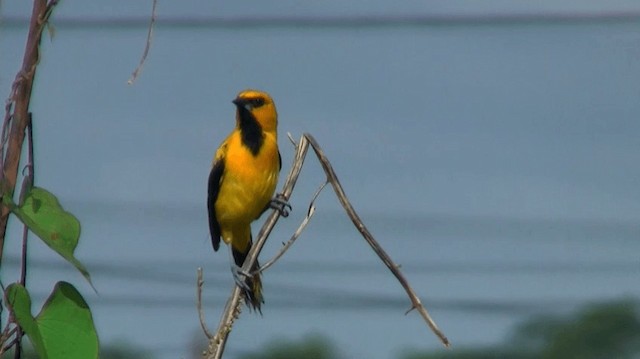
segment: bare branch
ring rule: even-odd
[[[308,140],[315,152],[340,202],[355,226],[382,261],[394,275],[403,287],[412,303],[412,308],[417,310],[437,337],[438,337],[445,347],[449,347],[450,343],[448,339],[433,320],[415,292],[399,269],[399,266],[393,262],[389,256],[374,238],[357,214],[348,199],[328,159],[314,138],[306,132],[303,136]]]
[[[293,145],[294,147],[297,146],[297,143],[290,132],[287,132],[287,136],[289,140]]]
[[[292,237],[284,246],[278,254],[259,270],[263,271],[281,257],[284,253],[301,234],[315,210],[315,200],[327,182],[331,184],[341,204],[356,227],[378,256],[394,275],[405,290],[412,304],[412,310],[416,308],[433,332],[447,348],[451,345],[449,341],[432,319],[415,292],[399,269],[370,233],[351,205],[329,161],[315,139],[309,134],[305,132],[297,145],[289,134],[289,138],[296,147],[296,153],[291,171],[285,182],[282,195],[288,200],[295,186],[307,153],[309,145],[313,148],[327,176],[327,181],[316,192],[311,203],[306,217]],[[233,290],[224,310],[217,333],[209,342],[208,350],[202,356],[207,359],[221,359],[232,325],[240,312],[240,288],[236,285]],[[267,238],[280,216],[278,211],[273,211],[267,219],[258,235],[258,239],[249,252],[241,269],[246,272],[250,272],[262,248],[266,242]]]
[[[202,307],[202,288],[204,284],[203,275],[203,271],[200,266],[197,270],[197,311],[198,309],[200,323],[203,330],[208,339],[213,339],[213,334],[211,334],[206,324]]]
[[[31,189],[34,183],[35,173],[34,157],[33,134],[33,122],[31,112],[29,115],[27,126],[28,158],[28,162],[25,167],[27,171],[26,175],[23,174],[22,187],[20,195],[20,205],[22,205],[24,198],[29,190]],[[27,266],[28,240],[29,231],[27,225],[23,225],[23,239],[22,250],[20,283],[22,286],[26,286]],[[21,338],[23,334],[21,330],[18,333],[18,337]]]
[[[0,188],[1,193],[13,196],[17,180],[18,170],[28,117],[32,89],[38,63],[40,58],[39,47],[44,29],[58,1],[34,0],[32,12],[22,66],[18,72],[13,83],[9,97],[5,104],[5,113],[3,125],[3,134],[1,150],[2,161]],[[0,264],[1,262],[9,213],[9,208],[3,204],[0,217]],[[8,128],[8,133],[4,132]]]
[[[142,69],[148,55],[151,45],[153,34],[154,25],[156,20],[156,14],[157,0],[153,0],[152,13],[149,25],[145,48],[142,56],[138,65],[127,82],[131,86],[136,80],[138,76]]]
[[[273,265],[290,247],[299,237],[304,230],[308,224],[311,218],[315,212],[315,201],[321,192],[325,187],[329,183],[326,180],[318,189],[313,196],[308,209],[307,214],[297,229],[289,240],[285,243],[281,249],[272,259],[268,261],[260,268],[253,274],[261,273]]]
[[[0,336],[0,357],[13,346],[17,343],[17,338],[14,338],[10,343],[5,345],[6,342],[17,332],[18,328],[16,325],[12,327],[13,321],[10,319],[5,328]]]
[[[0,349],[0,355],[4,354],[5,353],[11,349],[11,347],[15,346],[17,351],[20,346],[16,345],[19,341],[17,337],[14,337],[9,344],[5,345],[1,348]],[[13,327],[13,328],[5,333],[3,333],[3,339],[5,339],[1,342],[4,344],[11,336],[15,334],[18,329],[18,327]],[[6,338],[4,337],[6,334]]]
[[[218,329],[214,338],[210,340],[207,350],[203,354],[203,358],[210,359],[221,359],[229,333],[234,322],[240,313],[240,289],[236,284],[233,289],[230,297],[226,304]],[[243,271],[249,273],[253,267],[261,250],[265,244],[268,237],[280,216],[279,210],[272,211],[258,234],[256,242],[253,245],[246,258],[242,268]],[[303,137],[297,146],[293,164],[283,187],[282,195],[286,201],[289,199],[299,176],[308,148],[308,144]]]

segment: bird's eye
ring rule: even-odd
[[[263,98],[255,98],[251,100],[251,103],[253,107],[259,107],[264,105],[265,101]]]

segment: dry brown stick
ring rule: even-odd
[[[419,298],[404,276],[398,268],[399,266],[393,262],[389,256],[374,238],[357,214],[348,199],[328,159],[314,138],[310,134],[306,133],[302,136],[308,140],[315,152],[340,202],[355,226],[379,257],[395,276],[405,290],[412,304],[412,308],[417,310],[437,337],[438,337],[445,347],[449,347],[450,343],[448,339],[438,327],[422,304]]]
[[[197,291],[196,295],[197,303],[197,308],[199,315],[199,320],[202,328],[204,332],[208,339],[212,339],[213,337],[206,324],[204,314],[202,308],[202,288],[204,284],[203,275],[203,271],[200,266],[197,270]]]
[[[153,34],[154,25],[157,17],[156,14],[157,0],[153,0],[151,19],[149,24],[148,31],[145,48],[144,49],[143,54],[138,65],[127,82],[130,86],[133,84],[139,75],[145,62],[149,52],[151,45]]]
[[[412,304],[412,308],[418,311],[434,333],[446,347],[450,346],[449,341],[432,319],[417,295],[396,265],[373,237],[355,211],[347,198],[329,161],[315,139],[310,134],[304,133],[296,147],[296,153],[293,166],[285,183],[283,194],[286,200],[290,197],[304,162],[310,144],[313,148],[327,176],[327,181],[331,183],[340,202],[356,227],[376,253],[398,280],[405,290]],[[207,359],[221,359],[232,324],[240,313],[240,289],[236,284],[227,303],[216,334],[209,342],[208,350],[202,356]],[[268,236],[279,217],[279,212],[273,211],[258,234],[258,239],[250,251],[243,265],[242,271],[249,272],[253,266]],[[319,189],[314,197],[314,201],[321,190]],[[283,254],[283,252],[274,258],[276,259]],[[293,240],[298,237],[294,234]],[[310,210],[314,208],[312,203]]]
[[[10,320],[0,336],[0,357],[18,342],[15,337],[9,344],[4,344],[17,332],[18,328],[17,326],[11,327],[11,325],[14,322]]]
[[[257,274],[263,272],[274,264],[291,246],[299,237],[306,227],[311,219],[315,212],[315,202],[318,196],[328,183],[326,180],[317,190],[312,198],[312,199],[308,208],[307,214],[299,226],[291,237],[283,246],[277,254],[271,259],[262,265],[257,271],[251,274]]]
[[[227,340],[233,324],[240,312],[240,288],[235,284],[227,302],[214,338],[210,339],[207,350],[203,353],[203,358],[210,359],[220,359],[224,351]],[[260,252],[265,244],[268,237],[280,216],[279,211],[275,210],[270,213],[265,223],[258,234],[257,239],[246,257],[242,267],[243,272],[250,273],[255,263]],[[284,184],[282,194],[285,200],[289,199],[299,176],[308,148],[308,144],[303,137],[297,145],[293,165]]]
[[[13,196],[17,180],[18,170],[28,117],[32,89],[39,57],[39,48],[43,30],[57,2],[56,0],[34,0],[32,12],[22,66],[18,72],[12,86],[11,94],[6,102],[5,109],[4,126],[10,126],[6,146],[6,152],[2,152],[3,157],[2,164],[0,192]],[[3,205],[0,216],[0,265],[2,258],[6,230],[10,211],[8,207]]]

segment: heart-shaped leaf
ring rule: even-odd
[[[55,196],[44,189],[37,187],[32,187],[23,197],[22,204],[18,206],[12,205],[11,207],[14,214],[34,233],[39,237],[51,248],[58,253],[77,268],[91,284],[90,276],[87,270],[81,262],[74,257],[74,251],[77,245],[80,234],[80,224],[77,218],[70,213],[64,210]]]
[[[19,284],[11,284],[6,290],[7,304],[15,319],[25,333],[27,333],[29,338],[39,357],[40,358],[47,358],[42,339],[39,332],[36,322],[31,313],[31,300],[26,288]]]
[[[33,346],[41,359],[87,359],[98,358],[99,348],[98,338],[93,321],[91,311],[81,295],[72,285],[66,282],[58,282],[38,315],[34,318],[31,313],[31,300],[26,288],[19,284],[11,284],[6,291],[6,296],[10,310],[16,320],[30,340]]]

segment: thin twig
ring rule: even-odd
[[[0,354],[2,354],[8,351],[13,347],[15,346],[15,353],[20,353],[20,345],[17,345],[19,341],[17,337],[14,337],[11,341],[10,343],[3,347],[2,346],[2,351],[1,349]]]
[[[28,162],[25,168],[26,168],[28,172],[26,176],[24,176],[22,186],[20,197],[20,205],[22,205],[24,197],[34,184],[34,173],[35,175],[34,161],[33,126],[32,114],[30,112],[27,125],[28,158]],[[28,239],[28,227],[23,224],[23,236],[22,253],[21,270],[20,283],[22,286],[26,286],[27,265]],[[22,334],[20,330],[17,337],[21,338]]]
[[[34,170],[34,156],[33,133],[33,122],[32,115],[30,112],[26,129],[27,131],[28,153],[28,162],[25,167],[27,174],[23,177],[22,187],[20,195],[20,204],[22,204],[24,198],[33,185],[35,168]],[[28,239],[29,231],[27,225],[23,225],[22,249],[21,260],[21,269],[19,282],[24,288],[26,285],[27,268],[28,246]],[[24,335],[24,331],[20,326],[18,328],[15,339],[17,343],[20,343]],[[14,354],[14,359],[21,359],[22,350],[21,345],[17,345]]]
[[[127,82],[131,86],[136,80],[143,67],[150,49],[151,44],[152,40],[154,26],[156,19],[156,14],[157,0],[153,0],[152,11],[146,42],[145,48],[142,56],[138,65]]]
[[[203,271],[201,267],[197,267],[197,311],[198,309],[200,323],[203,330],[208,339],[213,339],[213,334],[209,330],[206,324],[202,307],[202,288],[204,283],[203,276]]]
[[[57,0],[34,0],[30,24],[21,68],[15,77],[9,97],[6,102],[3,127],[9,129],[6,138],[6,152],[4,138],[2,140],[2,169],[0,175],[2,186],[0,190],[1,194],[13,196],[17,180],[18,171],[27,122],[32,89],[37,67],[40,57],[39,48],[43,30],[57,4]],[[0,217],[0,264],[1,264],[7,225],[10,209],[6,206],[2,206]]]
[[[207,351],[203,353],[203,358],[210,359],[220,359],[224,351],[227,340],[233,324],[240,312],[240,288],[235,284],[227,302],[219,324],[215,337],[209,341]],[[278,211],[274,210],[270,214],[258,234],[256,242],[252,246],[243,264],[242,270],[248,273],[254,265],[260,252],[273,228],[281,215]],[[293,165],[284,183],[282,194],[285,200],[289,199],[294,188],[300,173],[304,159],[308,150],[308,145],[303,137],[300,142],[296,147]]]
[[[16,342],[15,337],[12,341],[12,342],[6,345],[4,343],[16,333],[18,327],[16,326],[11,327],[9,326],[13,323],[10,319],[5,328],[0,336],[0,357],[14,345],[16,344]]]
[[[21,262],[22,260],[21,266],[20,281],[19,281],[22,286],[26,286],[27,265],[26,264],[28,255],[28,228],[25,224],[23,227],[23,236],[22,251]]]
[[[405,290],[412,304],[412,309],[416,309],[421,315],[433,332],[446,347],[450,346],[449,340],[437,326],[404,276],[396,265],[373,237],[355,211],[348,199],[329,161],[315,139],[310,134],[304,133],[296,147],[296,153],[293,166],[285,183],[283,194],[285,200],[289,198],[296,183],[306,156],[309,145],[313,148],[325,172],[328,181],[332,186],[341,204],[356,227],[368,243],[401,284]],[[239,315],[240,289],[236,284],[223,313],[218,330],[214,338],[210,340],[208,349],[202,356],[207,359],[221,359],[232,324]],[[261,250],[265,243],[268,236],[279,217],[279,213],[275,211],[270,214],[258,235],[258,239],[252,247],[243,264],[242,271],[249,272],[254,265]],[[307,218],[311,216],[315,207],[312,202]],[[294,234],[290,241],[292,244],[299,235]],[[268,265],[279,258],[283,254],[279,253]],[[314,197],[314,201],[321,190],[319,189]],[[290,135],[290,140],[294,142]]]
[[[8,132],[11,122],[12,117],[11,110],[13,105],[13,101],[8,100],[5,109],[5,116],[2,127],[2,131],[0,139],[0,177],[2,177],[4,172],[4,155],[6,144],[8,140]],[[11,100],[12,96],[9,97]]]
[[[15,321],[13,317],[13,313],[9,310],[9,315],[7,319],[7,323],[2,331],[2,334],[0,334],[0,357],[13,346],[17,344],[16,338],[12,338],[14,339],[9,344],[5,344],[17,331],[19,327],[18,325],[15,325]],[[3,284],[2,286],[2,293],[4,293],[4,302],[8,304],[6,293],[6,291]]]
[[[290,132],[287,132],[287,136],[289,140],[295,148],[297,145],[297,143]]]
[[[314,138],[309,134],[305,133],[304,135],[312,146],[340,202],[355,226],[375,252],[398,280],[405,290],[412,304],[412,309],[416,309],[420,314],[434,333],[440,340],[445,347],[449,347],[450,343],[448,339],[438,327],[425,308],[422,304],[419,298],[400,270],[398,265],[394,263],[387,253],[383,249],[368,230],[353,208],[344,191],[328,159]]]
[[[263,265],[257,271],[251,274],[257,274],[263,272],[274,264],[291,246],[299,237],[304,230],[308,224],[311,218],[315,212],[315,202],[318,196],[328,183],[326,180],[317,190],[312,198],[308,209],[307,214],[297,229],[292,236],[283,246],[280,250],[272,259],[268,261]]]

